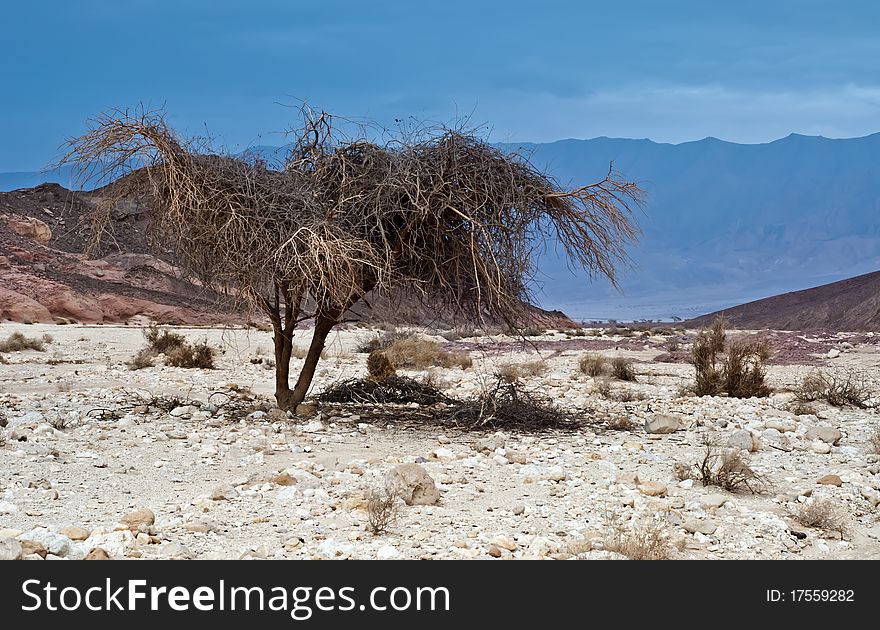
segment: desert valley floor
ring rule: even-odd
[[[687,396],[681,390],[693,380],[692,365],[654,360],[667,352],[665,336],[618,337],[548,333],[523,346],[511,337],[435,340],[471,354],[471,368],[429,368],[445,393],[459,398],[474,395],[500,364],[545,361],[545,371],[524,378],[524,386],[546,392],[562,407],[586,410],[587,422],[578,430],[535,433],[476,431],[392,421],[370,422],[342,408],[323,404],[311,417],[287,416],[272,408],[273,371],[256,358],[271,356],[271,333],[246,328],[181,328],[176,331],[222,349],[214,371],[160,366],[131,371],[125,364],[145,342],[138,326],[31,325],[0,323],[0,340],[19,330],[29,336],[52,335],[45,351],[4,352],[0,370],[0,410],[7,420],[0,456],[0,552],[22,542],[28,558],[82,558],[98,547],[111,558],[586,558],[625,557],[604,550],[613,537],[661,533],[670,558],[880,558],[880,458],[870,441],[880,425],[874,409],[839,408],[816,402],[812,413],[797,415],[789,410],[795,384],[814,367],[859,367],[880,377],[880,350],[873,335],[772,333],[780,359],[767,370],[774,394],[762,399]],[[440,497],[433,505],[399,505],[397,520],[380,536],[367,531],[366,497],[397,465],[417,463],[434,481]],[[707,436],[721,445],[749,450],[749,465],[766,479],[762,493],[731,493],[676,474],[700,460]],[[366,356],[353,350],[371,331],[351,328],[332,335],[325,359],[319,365],[313,392],[339,379],[366,375]],[[586,351],[633,359],[637,382],[610,382],[610,392],[577,368]],[[845,534],[805,526],[794,518],[800,508],[822,500],[845,516]],[[251,390],[265,409],[235,415],[227,403]],[[645,422],[672,415],[680,427],[669,433],[648,433]],[[181,399],[172,410],[150,405],[156,395]],[[298,331],[297,344],[306,346],[309,331]]]

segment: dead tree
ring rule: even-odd
[[[151,242],[174,251],[181,268],[207,285],[229,291],[268,314],[274,330],[276,369],[276,399],[281,409],[291,409],[305,399],[327,337],[351,307],[375,291],[389,296],[404,291],[429,306],[468,322],[501,321],[517,329],[526,323],[537,259],[549,241],[561,245],[571,265],[616,282],[616,268],[627,259],[625,247],[638,235],[631,211],[641,202],[642,190],[613,171],[593,185],[566,190],[521,157],[503,151],[462,130],[430,129],[380,145],[364,138],[337,139],[328,114],[307,115],[283,170],[273,170],[258,160],[209,153],[179,139],[159,112],[114,111],[96,118],[90,132],[72,141],[65,161],[86,165],[86,173],[118,174],[135,169],[116,186],[116,196],[147,187],[155,199],[149,233]],[[299,322],[310,319],[315,323],[311,343],[293,389],[288,385],[293,333]],[[112,199],[108,199],[95,225],[106,226]]]

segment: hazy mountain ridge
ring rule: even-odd
[[[822,284],[880,269],[880,143],[880,134],[850,139],[832,139],[794,134],[767,144],[742,145],[711,138],[673,145],[642,139],[595,138],[588,140],[568,139],[546,144],[508,143],[498,146],[526,154],[535,165],[551,174],[564,185],[580,185],[602,179],[611,163],[628,178],[641,182],[649,195],[644,213],[637,216],[644,233],[632,256],[636,267],[621,274],[622,297],[603,280],[590,284],[585,278],[572,276],[559,256],[551,251],[545,258],[540,280],[544,292],[538,296],[543,306],[560,309],[577,318],[647,318],[690,317],[762,297]],[[33,185],[39,174],[0,174],[1,189]],[[275,165],[284,156],[285,148],[261,146],[248,150]],[[52,173],[48,180],[70,185],[70,171]]]

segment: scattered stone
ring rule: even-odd
[[[487,552],[490,557],[498,558],[502,556],[502,552],[500,548],[493,544],[490,544]]]
[[[290,486],[295,485],[297,481],[295,477],[291,476],[288,472],[284,471],[274,477],[270,480],[277,485],[284,486]]]
[[[702,495],[699,500],[700,504],[705,508],[719,508],[725,504],[729,500],[727,496],[719,494]]]
[[[65,527],[59,530],[59,533],[67,537],[73,541],[82,541],[87,540],[91,533],[90,530],[81,527],[69,526],[70,527]]]
[[[760,448],[760,442],[757,437],[750,431],[746,429],[741,429],[734,432],[728,439],[727,444],[729,447],[750,452],[757,452]]]
[[[215,487],[212,491],[210,498],[215,501],[231,500],[237,497],[238,495],[237,491],[229,484],[222,484]]]
[[[91,550],[85,555],[84,560],[109,560],[110,556],[107,551],[100,547],[96,547]]]
[[[24,557],[22,545],[20,542],[12,538],[2,538],[0,541],[0,561],[13,560],[19,560]]]
[[[517,550],[517,545],[515,541],[509,537],[504,535],[498,535],[491,540],[490,544],[494,546],[511,552]]]
[[[512,511],[513,515],[517,516],[522,515],[525,511],[525,507],[522,503],[517,503],[512,507]]]
[[[639,492],[644,495],[654,497],[661,497],[666,496],[668,490],[666,485],[659,482],[647,481],[638,485]]]
[[[440,493],[430,475],[419,464],[400,464],[386,474],[386,485],[403,499],[407,505],[434,505],[440,500]]]
[[[385,545],[378,549],[376,554],[376,558],[380,560],[390,560],[399,558],[401,555],[399,551],[394,547],[390,545]]]
[[[815,441],[817,440],[832,445],[837,446],[842,436],[841,432],[838,429],[830,427],[815,427],[808,429],[804,436],[806,440]]]
[[[21,535],[19,539],[23,544],[32,543],[37,543],[39,546],[34,545],[27,548],[30,553],[38,553],[41,547],[47,554],[51,554],[60,557],[65,557],[70,550],[71,541],[68,537],[54,532],[46,528],[42,527],[31,530]]]
[[[122,524],[127,526],[132,532],[143,531],[154,525],[155,521],[155,515],[150,509],[144,508],[140,508],[124,515],[120,521]]]
[[[650,434],[668,434],[677,431],[681,426],[681,419],[677,416],[666,414],[654,414],[645,421],[645,431]]]
[[[818,479],[817,483],[821,485],[830,485],[840,487],[843,483],[842,479],[838,475],[832,474],[828,474]]]
[[[831,452],[832,448],[830,444],[820,441],[815,441],[810,444],[810,450],[818,454],[827,454]]]
[[[686,519],[682,524],[682,528],[686,530],[688,533],[693,534],[697,532],[704,535],[713,535],[717,528],[717,525],[713,522],[708,520],[692,519]]]

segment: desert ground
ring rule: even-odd
[[[145,341],[139,326],[22,324],[2,323],[0,340],[15,332],[53,338],[44,351],[26,350],[3,353],[0,368],[0,411],[6,419],[0,455],[0,553],[36,559],[121,558],[485,558],[594,558],[657,557],[704,559],[880,558],[880,457],[872,440],[880,424],[871,400],[866,408],[834,407],[820,401],[792,412],[795,385],[813,369],[859,368],[880,377],[880,351],[872,335],[771,333],[779,359],[767,367],[771,396],[746,399],[686,395],[695,368],[686,362],[656,361],[669,353],[669,335],[624,336],[553,332],[530,338],[530,345],[505,336],[446,339],[419,333],[447,348],[470,353],[473,366],[399,371],[420,379],[428,373],[448,396],[474,396],[502,365],[542,365],[521,377],[523,387],[547,394],[562,408],[582,411],[586,421],[579,428],[534,432],[425,425],[389,414],[377,422],[341,405],[322,404],[300,416],[273,407],[274,374],[264,357],[272,356],[271,333],[251,328],[173,328],[177,332],[223,350],[213,370],[156,366],[132,371],[126,364]],[[706,440],[740,453],[761,480],[755,495],[744,487],[733,493],[680,473],[702,459]],[[338,380],[365,376],[367,355],[353,350],[374,331],[353,328],[333,333],[313,387],[314,393]],[[396,519],[377,535],[369,530],[368,498],[402,464],[416,464],[429,478],[416,479],[421,500],[396,499]],[[590,376],[579,371],[579,360],[588,352],[633,360],[635,383]],[[804,511],[822,505],[825,520],[804,524]],[[309,330],[297,332],[297,345],[307,346]],[[694,331],[682,331],[683,344]]]

